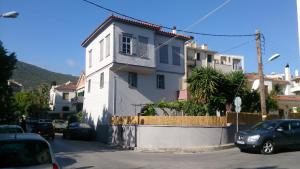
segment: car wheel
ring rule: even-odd
[[[264,142],[261,148],[261,153],[264,154],[273,154],[275,151],[275,147],[273,141],[269,140],[268,140]]]

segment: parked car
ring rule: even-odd
[[[300,120],[284,120],[274,120],[261,122],[255,125],[249,130],[244,131],[240,131],[236,134],[235,139],[235,144],[241,151],[252,150],[259,151],[263,154],[271,154],[275,152],[279,149],[282,148],[294,147],[300,145]]]
[[[39,134],[44,137],[48,139],[51,138],[53,140],[55,137],[55,133],[53,124],[49,122],[44,122],[40,123],[36,123],[38,124],[34,127],[33,132]]]
[[[0,134],[7,133],[24,133],[23,128],[18,125],[0,125]]]
[[[63,120],[55,119],[57,120],[53,120],[53,124],[55,129],[55,132],[62,132],[67,126],[67,122]]]
[[[90,140],[94,138],[95,136],[95,131],[89,124],[77,122],[73,122],[75,123],[70,123],[63,132],[63,138],[68,139],[79,139]]]
[[[27,169],[31,168],[42,169],[59,169],[60,167],[56,161],[53,153],[51,148],[49,144],[45,139],[38,135],[33,133],[19,133],[15,134],[0,134],[0,157],[1,161],[0,164],[0,168],[22,168]]]

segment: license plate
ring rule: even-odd
[[[238,139],[237,144],[245,144],[245,142],[240,140],[239,141]]]

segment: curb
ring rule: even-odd
[[[206,152],[210,152],[222,150],[233,148],[236,146],[233,144],[223,144],[225,145],[211,146],[207,146],[191,148],[136,148],[138,147],[134,148],[135,153],[136,152],[155,153],[193,153]]]

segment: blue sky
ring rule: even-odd
[[[106,18],[112,13],[108,12],[93,6],[81,0],[0,0],[0,13],[14,10],[19,12],[20,16],[15,19],[10,19],[0,18],[0,39],[8,50],[16,52],[18,59],[56,72],[78,75],[84,68],[84,49],[80,45],[83,40]],[[218,34],[254,34],[257,27],[265,35],[265,53],[263,56],[263,61],[275,53],[280,53],[281,57],[276,60],[265,65],[264,68],[265,73],[269,73],[273,72],[280,73],[284,73],[284,66],[289,63],[292,71],[300,65],[298,44],[297,21],[296,0],[231,0],[228,4],[204,20],[188,29],[190,31]],[[130,16],[154,23],[171,27],[175,25],[179,29],[185,29],[221,4],[226,0],[153,0],[149,1],[133,0],[109,0],[105,1],[95,0],[90,0],[92,1]],[[234,38],[214,37],[206,37],[193,35],[198,44],[204,43],[208,44],[209,49],[230,54],[243,55],[245,59],[246,72],[257,72],[257,60],[255,42],[253,37]],[[246,44],[237,49],[227,50],[236,46],[240,44]]]

